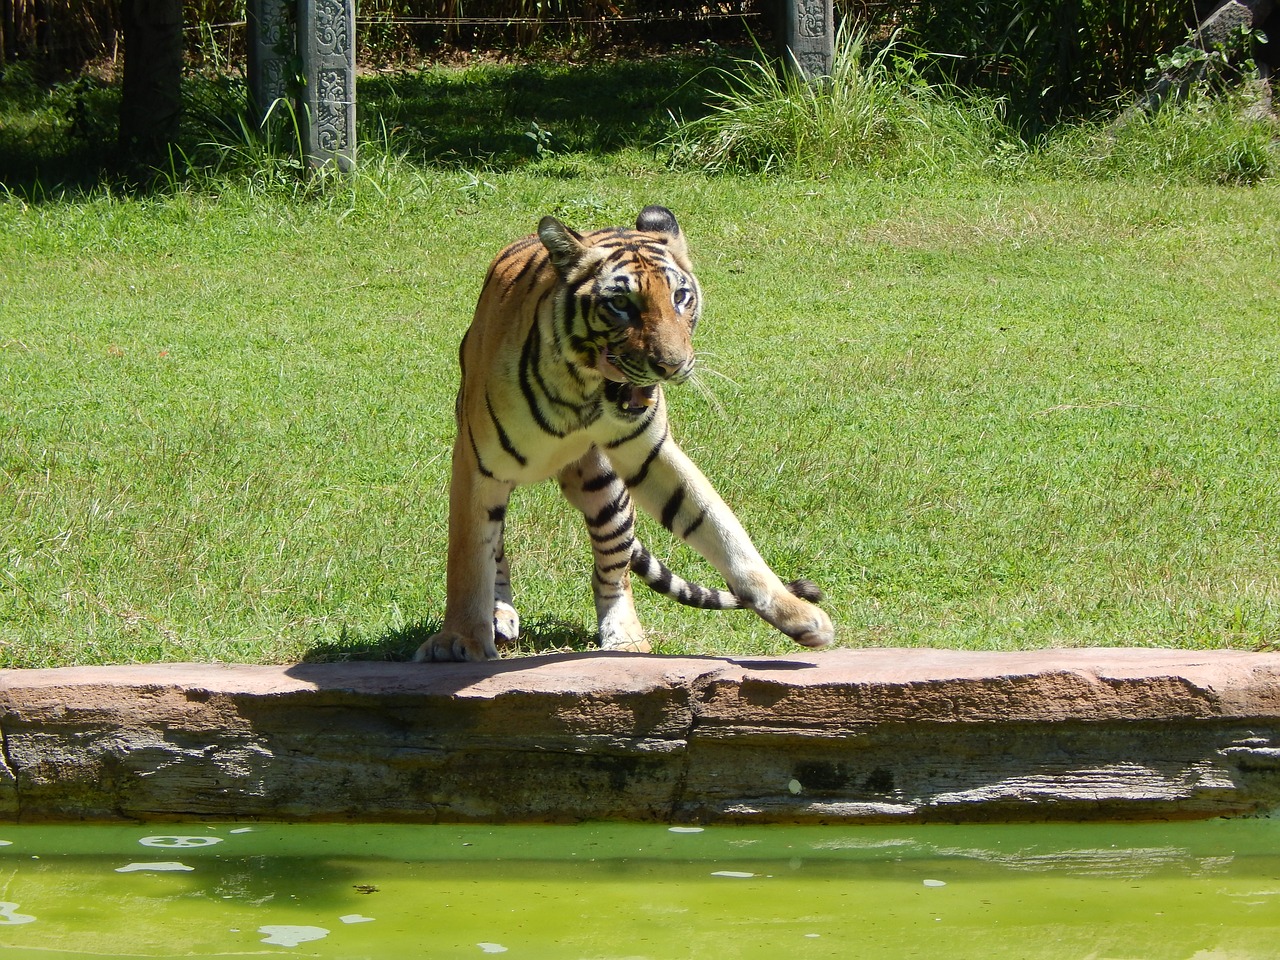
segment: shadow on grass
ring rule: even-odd
[[[312,646],[302,657],[303,663],[325,663],[363,661],[402,662],[411,660],[417,648],[441,628],[442,620],[435,618],[388,631],[377,637],[346,637]],[[585,629],[580,625],[549,618],[522,621],[522,634],[515,646],[501,650],[504,656],[519,656],[563,652],[588,652],[600,649],[595,631]]]
[[[605,157],[623,148],[653,148],[672,132],[673,118],[691,118],[707,112],[708,90],[724,80],[718,70],[733,62],[722,48],[710,46],[685,53],[574,63],[553,60],[513,65],[486,64],[362,76],[358,88],[358,136],[365,144],[384,144],[411,163],[427,167],[510,169],[537,160],[573,153]],[[53,199],[119,180],[115,144],[120,88],[87,78],[46,88],[13,67],[0,74],[0,189],[31,200]],[[195,163],[219,153],[262,154],[243,150],[245,87],[240,79],[224,76],[188,78],[184,83],[184,115],[175,168],[151,179],[154,187],[176,186],[195,171],[180,169],[184,157]]]
[[[706,52],[582,64],[554,62],[510,66],[482,65],[459,70],[438,70],[380,75],[363,79],[359,88],[365,138],[378,139],[384,125],[394,143],[411,161],[431,165],[475,165],[503,169],[562,153],[610,154],[625,148],[652,148],[671,133],[673,117],[689,119],[707,112],[708,88],[722,81],[716,68],[726,68],[731,60],[717,48]]]
[[[56,199],[60,194],[87,191],[100,183],[116,165],[116,133],[119,110],[119,90],[88,77],[49,86],[38,83],[21,64],[12,64],[0,74],[0,193],[7,192],[32,200]]]

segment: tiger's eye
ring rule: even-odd
[[[614,309],[621,311],[627,310],[631,302],[629,297],[623,294],[617,294],[610,298],[609,303]]]

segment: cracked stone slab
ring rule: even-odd
[[[0,818],[9,820],[238,819],[513,822],[594,819],[817,822],[1201,817],[1266,812],[1280,799],[1280,654],[1121,649],[1075,649],[1009,653],[914,650],[847,650],[752,658],[670,657],[613,653],[560,654],[473,664],[346,663],[281,666],[172,664],[0,672]]]

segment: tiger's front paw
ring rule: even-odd
[[[801,631],[787,634],[797,643],[808,648],[822,648],[831,644],[834,639],[834,628],[829,616],[819,608],[809,605],[811,609],[811,615]]]
[[[834,639],[834,627],[827,613],[806,600],[788,594],[776,598],[768,611],[759,611],[764,618],[797,643],[808,648],[820,648],[828,646]]]
[[[625,607],[615,608],[607,613],[599,622],[601,648],[606,650],[645,653],[651,652],[651,647],[645,636],[644,629],[629,604]]]
[[[466,661],[481,662],[499,657],[493,640],[480,640],[449,630],[442,630],[431,637],[419,647],[413,658],[414,662],[461,662]]]

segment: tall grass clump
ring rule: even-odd
[[[799,173],[820,173],[841,168],[864,168],[888,175],[932,171],[956,172],[980,165],[1005,135],[998,102],[971,97],[956,89],[927,83],[917,67],[923,55],[903,49],[895,37],[875,47],[865,31],[844,26],[838,31],[832,76],[806,82],[795,70],[779,70],[764,58],[737,62],[738,71],[723,73],[725,92],[715,95],[708,115],[681,125],[671,141],[675,163],[714,172],[789,171]]]
[[[416,203],[423,193],[434,190],[433,178],[407,159],[405,151],[384,121],[361,126],[355,151],[359,162],[349,174],[332,164],[312,168],[303,158],[300,151],[302,119],[292,104],[282,99],[271,106],[262,122],[255,122],[244,105],[245,94],[235,95],[236,82],[224,83],[218,77],[193,80],[190,85],[202,108],[198,116],[192,110],[187,117],[187,143],[174,148],[169,169],[159,171],[159,179],[170,193],[193,191],[219,197],[236,196],[248,202],[314,203],[351,209],[367,203],[392,208]]]
[[[1162,182],[1176,180],[1233,185],[1254,185],[1275,175],[1280,161],[1280,128],[1271,109],[1266,81],[1251,53],[1265,38],[1260,32],[1238,27],[1226,41],[1207,49],[1195,32],[1182,44],[1157,57],[1147,72],[1147,91],[1108,124],[1066,125],[1046,135],[1039,159],[1048,163],[1054,175],[1073,174],[1094,178],[1144,178]]]
[[[1280,171],[1280,127],[1274,119],[1248,109],[1240,96],[1213,95],[1201,91],[1178,103],[1166,104],[1157,110],[1130,109],[1110,124],[1093,123],[1064,125],[1046,135],[1030,162],[1047,176],[1063,179],[1135,179],[1159,183],[1180,182],[1250,186],[1275,177]]]

